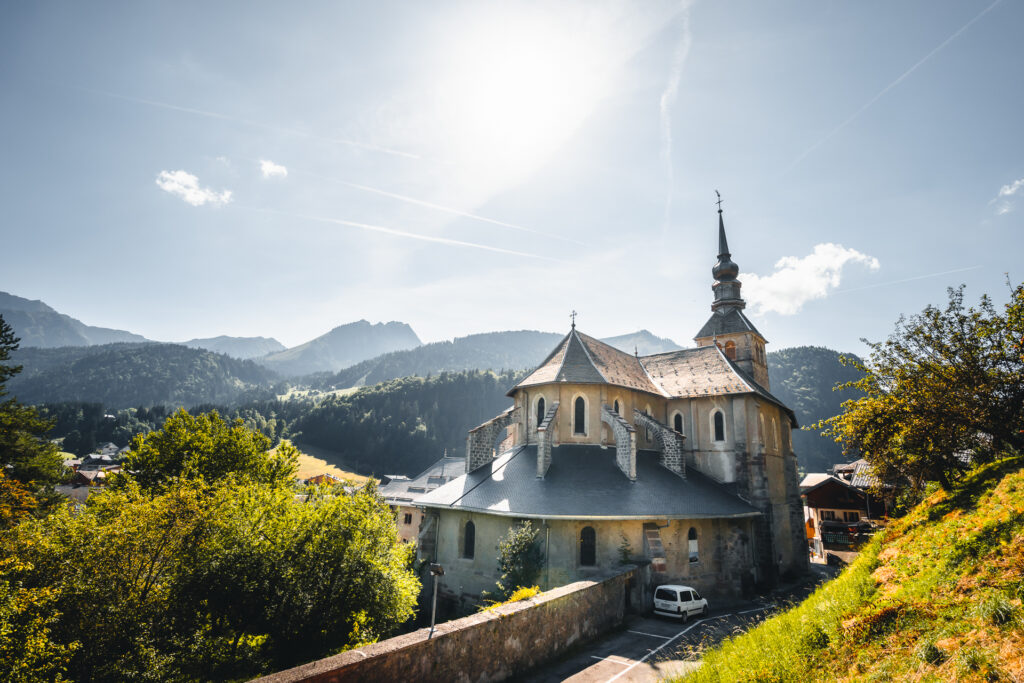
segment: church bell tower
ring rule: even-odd
[[[725,231],[720,194],[718,200],[719,230],[719,249],[718,260],[712,269],[714,298],[711,305],[712,316],[697,334],[694,339],[698,346],[717,345],[727,357],[765,389],[770,391],[765,351],[766,340],[743,313],[746,304],[741,295],[742,283],[738,280],[739,268],[731,259]]]

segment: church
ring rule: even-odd
[[[644,356],[622,352],[573,327],[537,368],[508,392],[512,406],[468,433],[466,473],[413,501],[425,513],[419,535],[419,557],[443,564],[442,591],[461,602],[478,602],[481,591],[493,591],[497,577],[496,545],[512,526],[529,519],[538,528],[546,565],[539,580],[542,590],[609,572],[628,559],[650,561],[655,583],[683,583],[709,596],[734,597],[750,592],[755,585],[771,585],[782,575],[806,572],[808,559],[796,459],[790,433],[798,425],[792,411],[771,394],[764,338],[744,313],[738,266],[732,260],[719,207],[719,256],[713,268],[711,316],[695,336],[696,348]]]

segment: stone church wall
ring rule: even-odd
[[[539,540],[547,549],[549,561],[538,580],[538,585],[544,589],[599,576],[623,566],[622,553],[624,546],[630,561],[650,561],[643,528],[644,521],[652,522],[659,526],[666,562],[664,570],[656,575],[655,583],[684,583],[717,600],[739,597],[754,581],[751,569],[754,528],[749,517],[732,520],[707,519],[685,520],[552,520],[545,526],[543,520],[531,520],[540,529]],[[467,612],[480,602],[482,592],[495,592],[498,577],[496,545],[520,519],[457,511],[441,514],[438,541],[438,560],[445,568],[445,575],[440,581],[440,595],[459,612]],[[580,565],[580,541],[582,529],[588,526],[594,528],[596,540],[595,566]],[[475,553],[472,559],[462,558],[461,535],[466,522],[472,520],[475,526]],[[689,562],[689,528],[696,528],[698,536],[698,562]]]

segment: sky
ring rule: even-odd
[[[42,301],[88,324],[125,329],[165,342],[221,335],[273,337],[290,347],[356,319],[408,322],[425,342],[511,328],[566,332],[575,309],[580,330],[601,338],[643,328],[686,346],[710,314],[712,271],[717,252],[717,189],[750,317],[775,349],[811,344],[858,353],[891,333],[898,318],[947,301],[946,288],[965,285],[967,301],[1008,299],[1008,284],[1024,281],[1024,89],[1020,88],[1024,5],[1020,0],[599,2],[103,2],[2,3],[0,13],[0,290]]]

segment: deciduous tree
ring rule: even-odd
[[[166,419],[161,429],[136,437],[123,463],[124,470],[145,489],[158,489],[179,478],[216,482],[230,475],[256,482],[273,483],[291,480],[297,469],[297,450],[288,443],[281,443],[277,449],[271,450],[271,440],[260,432],[248,429],[239,418],[229,425],[215,410],[195,417],[182,409]]]
[[[932,306],[909,318],[901,318],[887,342],[871,343],[871,358],[860,367],[866,375],[852,385],[865,393],[865,397],[844,403],[844,413],[821,424],[851,454],[865,457],[884,481],[908,480],[917,487],[928,481],[937,481],[944,486],[975,463],[989,460],[1005,448],[1024,448],[1024,284],[1012,289],[1009,302],[1000,309],[985,295],[976,308],[964,306],[963,288],[949,290],[949,302],[943,310]]]

